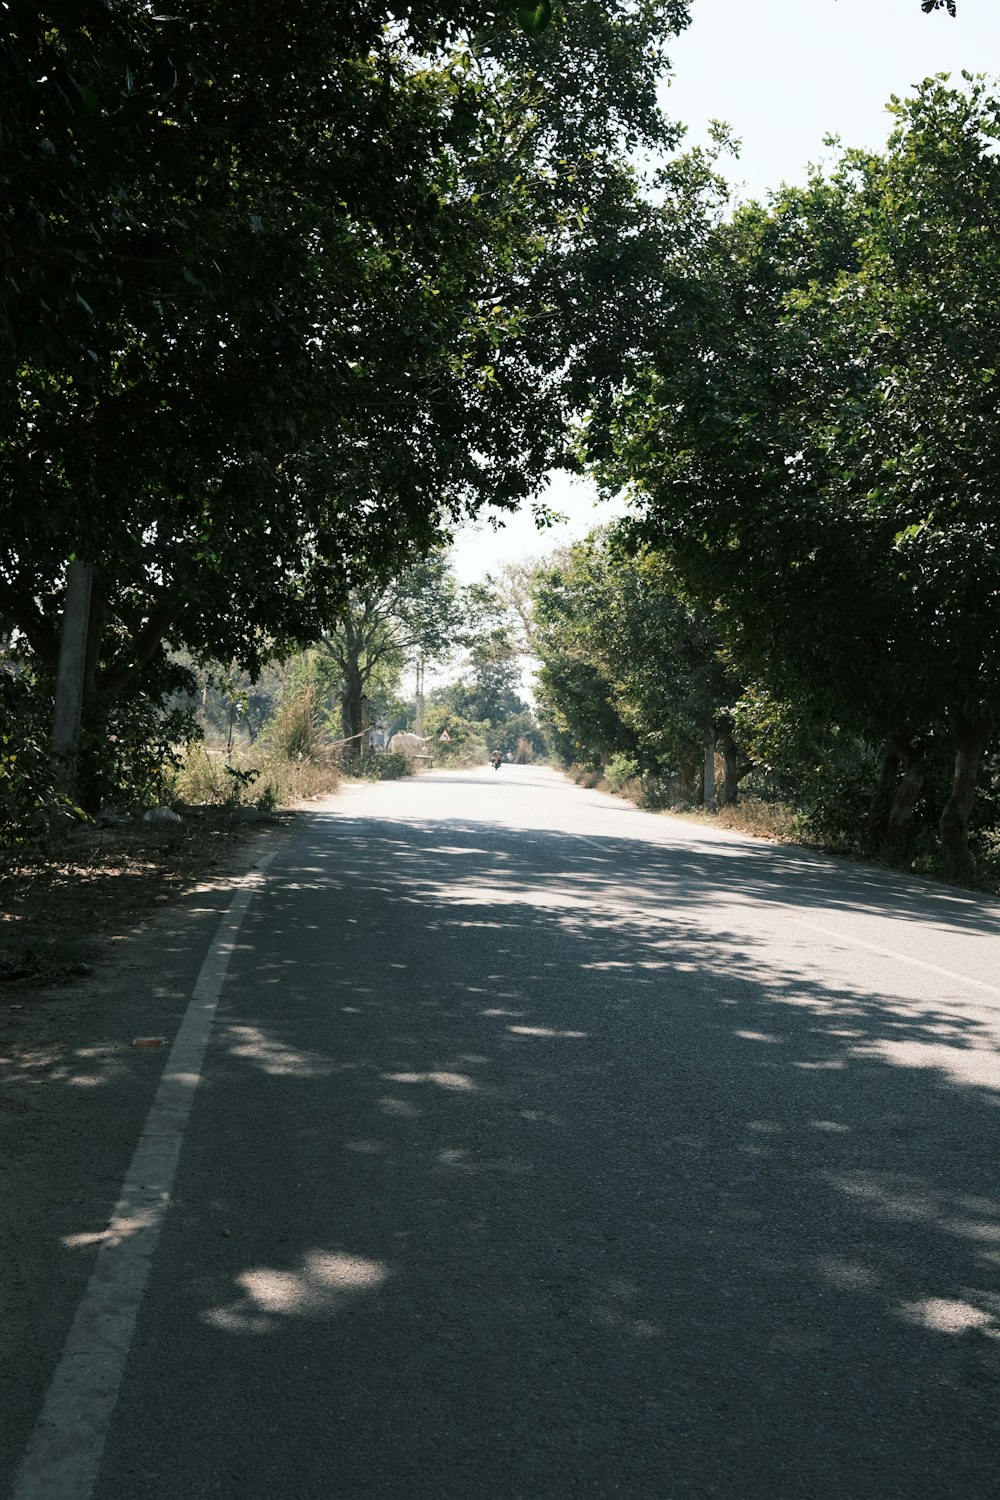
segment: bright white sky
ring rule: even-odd
[[[936,72],[949,72],[958,83],[962,70],[1000,76],[1000,0],[957,0],[958,16],[953,20],[943,11],[924,16],[917,0],[691,0],[692,24],[671,46],[672,77],[663,99],[667,114],[689,126],[688,144],[704,142],[709,119],[727,120],[743,143],[739,160],[728,162],[726,173],[745,197],[760,198],[783,182],[804,183],[810,162],[831,162],[834,154],[822,144],[825,134],[839,135],[844,146],[881,147],[892,124],[883,107],[891,94],[905,95],[913,84]],[[529,512],[509,518],[498,534],[485,525],[467,528],[456,546],[453,560],[462,582],[470,582],[510,560],[547,553],[610,517],[610,507],[595,507],[591,486],[557,475],[547,500],[570,518],[566,525],[538,533]]]

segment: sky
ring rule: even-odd
[[[710,119],[727,120],[742,143],[739,160],[729,160],[723,170],[743,198],[761,198],[782,183],[802,184],[812,163],[831,164],[837,154],[823,144],[825,135],[839,135],[842,145],[876,149],[884,145],[892,123],[884,108],[891,94],[904,95],[920,80],[943,71],[959,82],[962,70],[1000,77],[1000,0],[958,0],[956,20],[943,11],[923,15],[918,0],[691,0],[691,26],[670,46],[672,77],[662,96],[665,113],[688,126],[687,145],[705,142]],[[506,562],[543,554],[584,534],[621,508],[596,504],[592,486],[564,475],[554,475],[546,500],[569,518],[565,524],[539,533],[528,510],[509,519],[498,533],[485,524],[465,528],[452,556],[461,581],[472,582]]]

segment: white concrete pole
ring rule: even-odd
[[[421,655],[417,660],[416,671],[415,716],[415,734],[424,737],[424,660]]]

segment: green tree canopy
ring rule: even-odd
[[[346,588],[370,571],[400,565],[459,513],[519,503],[569,451],[568,418],[575,412],[607,413],[646,318],[665,239],[680,231],[637,194],[632,152],[669,146],[675,138],[655,103],[667,39],[687,20],[684,0],[584,0],[525,30],[514,7],[480,0],[417,0],[401,14],[377,3],[177,4],[162,16],[135,0],[72,6],[9,0],[0,47],[1,186],[6,229],[0,254],[0,616],[51,663],[68,557],[95,565],[86,698],[94,705],[164,671],[164,642],[257,671],[267,656],[316,637]]]
[[[460,718],[485,725],[495,731],[506,721],[524,713],[527,708],[520,691],[523,662],[523,650],[517,614],[496,579],[489,575],[463,590],[461,604],[462,615],[460,637],[464,652],[461,677],[442,692],[442,697]]]
[[[392,577],[381,581],[374,577],[350,587],[318,645],[318,659],[327,676],[332,676],[339,694],[343,736],[349,743],[358,741],[366,727],[365,704],[374,681],[397,683],[405,663],[417,657],[432,663],[446,659],[455,649],[461,623],[457,584],[445,554],[440,551],[419,559]]]
[[[692,275],[691,317],[663,341],[659,356],[623,403],[617,479],[628,473],[640,499],[642,538],[664,551],[695,599],[717,611],[743,670],[783,695],[811,702],[858,732],[894,744],[908,774],[933,728],[947,720],[957,754],[955,784],[941,821],[946,846],[956,867],[967,863],[965,832],[977,762],[1000,701],[1000,556],[992,542],[998,456],[996,349],[1000,340],[1000,165],[996,153],[1000,108],[984,84],[967,79],[964,91],[935,78],[905,101],[892,101],[898,124],[883,155],[848,151],[835,174],[743,210],[711,236]]]
[[[560,554],[554,564],[539,569],[535,585],[533,647],[540,661],[539,695],[544,717],[553,723],[565,757],[594,766],[619,753],[634,757],[642,769],[673,773],[691,786],[710,734],[717,737],[726,757],[729,800],[736,794],[737,757],[732,708],[742,689],[728,665],[711,619],[684,599],[675,575],[660,553],[626,548],[619,528],[604,528]]]

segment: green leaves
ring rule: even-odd
[[[551,22],[552,16],[552,8],[550,0],[539,0],[536,4],[526,3],[518,4],[515,11],[521,28],[531,36],[539,36],[547,29]]]
[[[941,720],[949,696],[1000,705],[1000,553],[991,545],[1000,468],[996,350],[1000,343],[1000,164],[994,151],[1000,105],[981,81],[959,92],[933,78],[896,105],[897,129],[883,156],[850,152],[832,176],[738,213],[703,242],[687,308],[620,414],[619,467],[643,495],[643,537],[671,561],[690,596],[718,615],[742,669],[770,690],[869,738],[907,723],[916,734]]]
[[[683,0],[580,6],[565,21],[543,3],[425,0],[407,7],[296,0],[276,8],[239,0],[224,9],[181,0],[161,17],[140,0],[90,6],[85,27],[70,0],[56,0],[55,26],[42,25],[30,0],[8,0],[0,33],[0,91],[5,105],[0,199],[17,218],[18,233],[0,237],[0,351],[7,395],[0,417],[0,582],[15,588],[36,641],[58,613],[67,546],[94,561],[106,586],[106,620],[94,682],[163,682],[162,592],[171,594],[170,642],[259,672],[263,660],[322,633],[351,586],[411,561],[451,522],[488,504],[507,508],[530,498],[571,447],[570,422],[588,410],[596,444],[655,299],[664,234],[660,216],[637,198],[630,153],[670,138],[656,103],[663,39],[684,20]]]
[[[739,683],[724,659],[714,621],[683,598],[679,580],[661,556],[623,545],[623,534],[604,530],[574,546],[537,575],[533,648],[542,665],[540,701],[545,715],[557,728],[563,753],[585,765],[612,755],[638,756],[644,768],[666,767],[675,771],[700,757],[706,729],[739,693]]]

